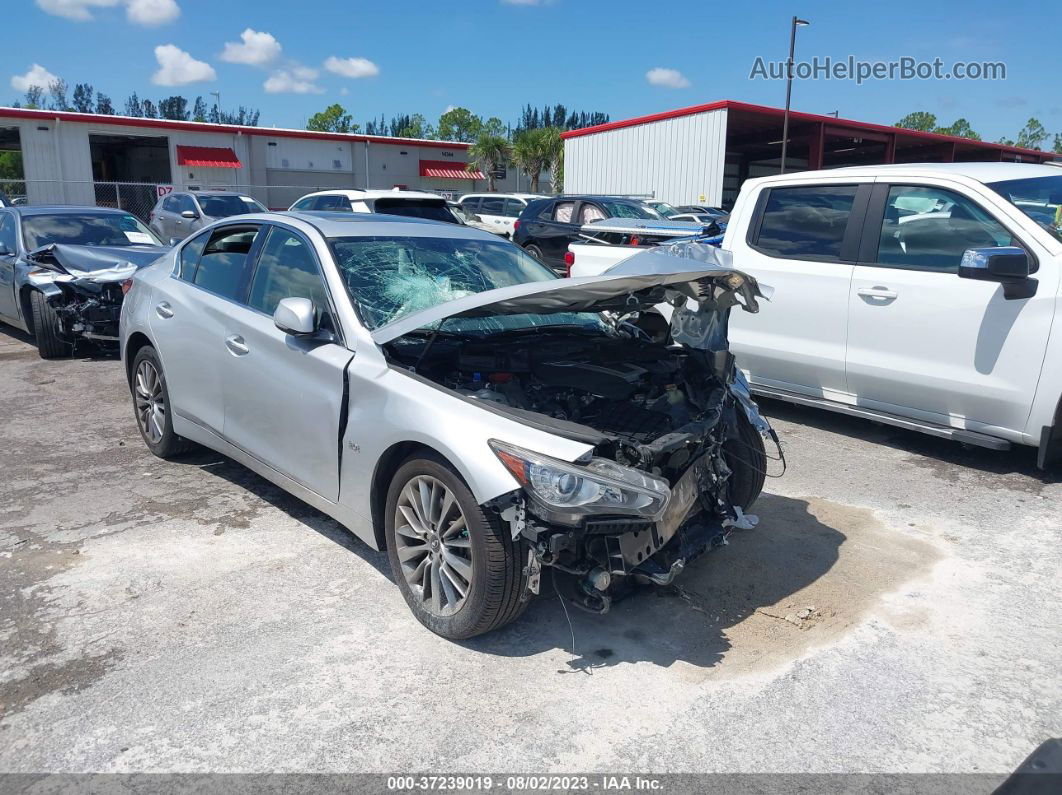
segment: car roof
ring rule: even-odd
[[[538,194],[511,192],[481,192],[477,193],[471,193],[463,194],[459,199],[472,198],[489,197],[512,198],[517,198],[527,200],[549,198],[549,196],[542,194]]]
[[[91,213],[105,215],[117,215],[128,216],[134,214],[128,211],[114,208],[78,205],[15,205],[4,209],[26,216],[41,215],[82,214]]]
[[[277,211],[273,212],[245,214],[230,220],[241,223],[266,222],[285,223],[293,219],[312,225],[326,237],[377,236],[430,237],[472,239],[495,241],[501,240],[496,235],[467,226],[446,222],[377,213],[362,213],[315,211]]]
[[[644,205],[648,200],[626,196],[620,196],[604,194],[585,194],[569,195],[565,194],[551,197],[547,197],[559,200],[576,200],[599,201],[606,201],[640,205]]]
[[[841,175],[847,177],[866,177],[921,174],[941,176],[959,176],[985,183],[1005,180],[1062,175],[1062,170],[1056,165],[998,162],[951,162],[947,163],[903,163],[845,167],[819,171],[789,172],[783,177]],[[764,178],[770,181],[777,176]]]
[[[194,196],[249,196],[249,193],[241,191],[215,190],[187,190],[183,191],[175,191],[168,195],[173,195],[179,193]]]
[[[414,199],[428,199],[443,200],[444,197],[434,193],[418,191],[398,190],[369,190],[347,189],[332,189],[308,193],[295,201],[300,201],[310,196],[331,195],[341,195],[353,200],[373,200],[383,198]]]

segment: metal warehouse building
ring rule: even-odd
[[[726,100],[565,132],[565,192],[648,195],[676,204],[702,204],[731,207],[744,179],[778,173],[780,166],[784,110],[776,108]],[[1060,157],[1052,153],[801,112],[790,112],[786,171],[898,162],[1003,161],[1041,163]]]
[[[485,174],[466,171],[468,143],[215,124],[9,108],[0,108],[0,151],[21,151],[22,179],[0,180],[0,191],[10,196],[22,194],[28,203],[95,204],[120,207],[144,216],[161,192],[171,189],[223,187],[247,192],[271,208],[285,208],[309,190],[330,188],[389,189],[394,187],[432,190],[454,195],[487,188]],[[496,182],[499,190],[517,190],[528,181],[512,168]]]

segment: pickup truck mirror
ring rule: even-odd
[[[1004,283],[1015,283],[1029,278],[1031,270],[1029,256],[1023,248],[1012,246],[1005,247],[990,247],[969,249],[965,251],[960,262],[958,275],[963,278]]]
[[[1014,246],[967,249],[964,253],[957,272],[960,278],[995,282],[1002,285],[1005,300],[1029,299],[1037,293],[1038,281],[1031,278],[1031,261],[1028,252],[1023,248]]]
[[[277,328],[286,333],[296,336],[306,336],[314,334],[317,330],[316,315],[313,303],[309,298],[288,297],[281,300],[274,313],[274,322]]]

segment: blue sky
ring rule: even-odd
[[[433,122],[448,106],[462,105],[481,115],[515,122],[523,104],[563,103],[570,109],[607,112],[614,120],[725,98],[778,106],[784,104],[784,82],[749,79],[755,58],[785,59],[790,15],[796,13],[813,23],[798,32],[797,59],[849,57],[870,61],[901,58],[1003,61],[1008,78],[995,81],[796,81],[793,108],[888,124],[912,110],[930,110],[944,125],[963,115],[986,140],[1015,136],[1030,115],[1039,118],[1050,133],[1062,132],[1062,97],[1058,93],[1060,6],[1053,3],[983,1],[862,3],[801,2],[716,3],[673,0],[659,4],[624,0],[420,0],[363,2],[352,0],[4,0],[8,47],[0,49],[0,100],[5,104],[20,96],[34,65],[69,82],[90,82],[120,105],[131,91],[154,99],[176,93],[190,97],[219,90],[226,108],[242,103],[262,110],[262,125],[302,127],[310,113],[339,101],[362,123],[369,117],[419,111]]]

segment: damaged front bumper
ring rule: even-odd
[[[123,296],[123,284],[136,272],[136,266],[127,263],[112,268],[86,273],[65,273],[44,269],[32,271],[27,276],[28,284],[43,294],[47,302],[55,311],[60,324],[59,333],[70,341],[79,338],[110,342],[118,342],[119,321]]]

